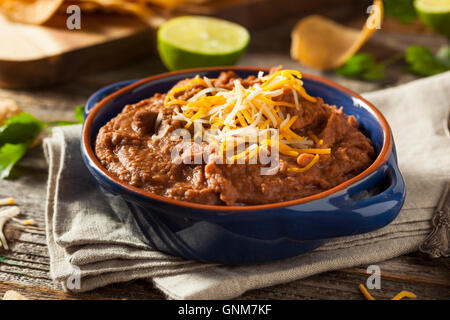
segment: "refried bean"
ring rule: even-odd
[[[158,94],[132,105],[125,106],[123,110],[100,129],[96,139],[95,152],[98,159],[107,171],[122,181],[136,187],[168,198],[210,205],[253,205],[279,202],[301,198],[322,192],[336,186],[357,175],[369,167],[374,160],[375,154],[371,141],[359,130],[357,120],[352,116],[345,115],[340,108],[326,104],[319,96],[314,103],[299,97],[301,108],[285,108],[284,112],[299,116],[290,128],[298,135],[305,136],[311,132],[322,140],[320,144],[316,141],[312,148],[331,148],[331,154],[320,155],[318,162],[305,172],[291,172],[286,169],[290,166],[303,166],[311,161],[312,156],[307,154],[297,158],[280,154],[278,173],[271,175],[261,175],[260,164],[219,164],[213,161],[196,164],[175,163],[172,159],[172,151],[181,140],[171,138],[171,132],[184,127],[185,122],[172,119],[176,105],[164,105],[165,94]],[[260,81],[257,77],[252,76],[242,79],[232,72],[222,72],[218,78],[209,80],[218,88],[233,89],[233,80],[239,80],[245,89]],[[187,100],[205,87],[197,83],[176,97]],[[294,98],[291,92],[285,91],[279,99],[293,102]],[[180,81],[176,86],[181,86],[191,79]]]

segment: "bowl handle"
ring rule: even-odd
[[[352,194],[350,189],[347,195],[351,200],[352,211],[358,213],[362,218],[356,234],[367,232],[374,230],[374,226],[381,227],[392,221],[397,215],[404,203],[406,192],[405,183],[397,164],[394,151],[393,154],[383,167],[382,174],[378,176],[369,188],[369,193],[375,190],[376,194],[372,195],[366,193],[364,197],[360,194]],[[382,191],[380,192],[380,186]]]
[[[87,119],[86,118],[90,112],[96,105],[96,104],[109,95],[135,82],[139,80],[140,79],[136,79],[132,80],[128,80],[113,84],[105,87],[99,90],[90,96],[85,105],[83,115],[84,119]]]

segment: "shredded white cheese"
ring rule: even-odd
[[[6,198],[0,199],[0,206],[5,205],[10,205],[14,204],[15,200],[13,199],[15,198],[10,197]]]
[[[246,143],[247,147],[241,156],[251,156],[258,147],[265,148],[272,145],[269,138],[264,146],[260,141],[258,144],[248,143],[248,136],[260,137],[273,131],[277,133],[277,144],[280,143],[280,152],[287,155],[296,156],[304,152],[316,154],[329,154],[329,149],[316,149],[310,148],[314,143],[309,136],[303,137],[292,131],[291,127],[298,118],[298,114],[289,112],[289,109],[297,111],[301,108],[300,98],[313,102],[318,100],[308,95],[303,87],[302,76],[297,70],[281,70],[273,74],[265,75],[262,71],[258,73],[258,79],[262,81],[244,89],[240,80],[235,79],[231,90],[215,87],[212,81],[206,77],[193,79],[183,86],[174,88],[168,92],[165,103],[179,105],[174,110],[173,119],[186,122],[185,129],[189,128],[193,124],[201,125],[207,131],[203,136],[207,142],[217,144],[226,151],[228,143],[233,148],[238,144]],[[174,96],[194,85],[200,84],[205,87],[186,101],[180,100]],[[287,90],[292,91],[292,99],[283,102],[283,95]],[[161,137],[164,133],[160,133],[157,137]]]
[[[6,250],[10,250],[9,249],[6,238],[3,232],[3,228],[7,221],[13,218],[19,214],[20,212],[20,208],[16,206],[13,206],[0,211],[0,247],[2,247],[6,249]]]

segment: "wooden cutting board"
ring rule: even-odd
[[[79,75],[113,68],[147,55],[156,54],[155,45],[156,28],[158,24],[174,16],[189,14],[197,14],[220,17],[239,23],[249,28],[263,26],[293,14],[305,13],[343,0],[317,0],[313,1],[283,0],[216,0],[205,4],[185,6],[174,11],[162,10],[156,11],[157,18],[152,18],[151,23],[146,23],[135,17],[109,13],[81,14],[81,30],[67,30],[66,25],[67,14],[59,13],[44,25],[29,25],[12,22],[0,16],[0,87],[19,89],[48,86],[54,84],[67,81]],[[345,0],[349,2],[357,0]]]
[[[7,88],[20,88],[41,87],[68,80],[77,75],[100,70],[117,66],[146,54],[151,54],[154,50],[154,29],[137,19],[129,16],[99,14],[82,16],[82,30],[68,30],[65,26],[67,16],[61,14],[54,17],[44,26],[29,25],[11,22],[0,16],[0,80],[0,86]]]

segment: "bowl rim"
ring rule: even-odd
[[[100,163],[95,155],[92,147],[90,141],[93,120],[98,112],[110,101],[123,94],[149,82],[170,76],[200,72],[239,70],[244,71],[252,71],[256,73],[260,71],[268,72],[271,68],[266,68],[247,66],[224,66],[222,67],[211,67],[187,69],[163,73],[144,78],[133,83],[105,97],[100,101],[91,109],[84,122],[82,132],[82,145],[86,155],[95,168],[105,178],[134,194],[173,205],[208,211],[250,211],[272,209],[293,206],[316,200],[321,199],[345,189],[352,184],[374,172],[387,162],[391,154],[392,148],[392,139],[390,127],[383,115],[373,104],[366,100],[356,93],[334,82],[318,76],[302,73],[303,78],[311,79],[344,92],[364,102],[371,110],[381,125],[384,135],[383,142],[383,146],[374,162],[365,170],[356,176],[332,188],[310,196],[298,199],[266,204],[238,206],[214,205],[202,204],[169,198],[130,185],[120,180],[105,169]]]

